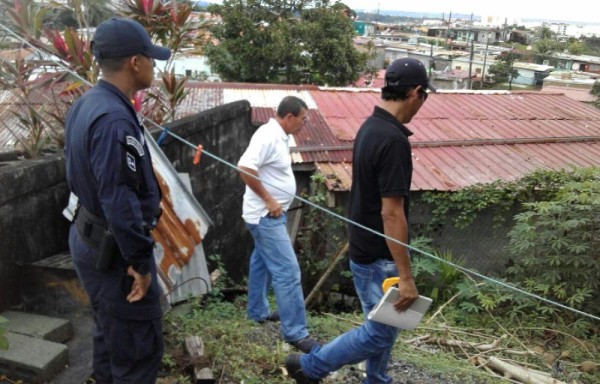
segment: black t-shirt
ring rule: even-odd
[[[382,108],[376,107],[373,114],[365,121],[359,130],[355,139],[353,152],[352,185],[348,211],[349,219],[383,234],[383,223],[381,215],[382,204],[381,197],[403,197],[405,214],[408,221],[409,196],[412,174],[412,167],[411,148],[408,138],[412,133],[393,116]],[[352,224],[348,224],[349,236],[349,255],[352,261],[363,264],[371,263],[378,259],[393,259],[384,238],[379,235],[367,231]]]

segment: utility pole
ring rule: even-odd
[[[431,78],[432,69],[434,61],[433,60],[433,42],[431,42],[430,47],[430,56],[429,65],[428,78]]]
[[[471,42],[471,46],[469,63],[469,67],[468,76],[469,76],[468,81],[468,89],[471,90],[472,88],[472,64],[474,56],[474,41],[472,38]]]
[[[470,39],[471,43],[470,57],[469,61],[468,82],[468,89],[471,90],[472,88],[472,66],[474,55],[474,39],[472,35],[473,34],[472,30],[473,14],[472,12],[471,15],[469,27],[468,39]]]
[[[484,60],[482,72],[481,77],[480,85],[480,89],[483,89],[483,82],[485,74],[487,57],[488,53],[489,39],[489,32],[486,32],[486,44]]]
[[[448,46],[448,41],[450,29],[450,25],[451,21],[452,11],[450,11],[449,16],[446,32],[446,46]]]

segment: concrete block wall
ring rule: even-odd
[[[47,156],[38,160],[9,161],[0,163],[0,311],[20,302],[19,284],[20,272],[19,265],[33,262],[58,253],[68,248],[68,222],[61,213],[68,199],[68,189],[65,178],[64,157],[60,154]]]

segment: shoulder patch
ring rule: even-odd
[[[126,145],[135,149],[135,150],[139,157],[144,156],[144,150],[143,146],[135,137],[131,136],[126,136]]]
[[[126,154],[127,165],[130,170],[134,172],[136,172],[136,162],[135,157],[128,152]]]

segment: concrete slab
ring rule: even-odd
[[[11,332],[5,333],[9,343],[9,350],[0,350],[0,372],[8,377],[25,381],[23,382],[34,384],[47,382],[68,365],[68,353],[67,346],[62,344]]]
[[[5,324],[5,329],[11,332],[16,333],[59,343],[63,343],[69,340],[73,335],[73,330],[70,321],[66,319],[16,311],[5,311],[0,314],[0,316],[4,317],[10,321]]]

